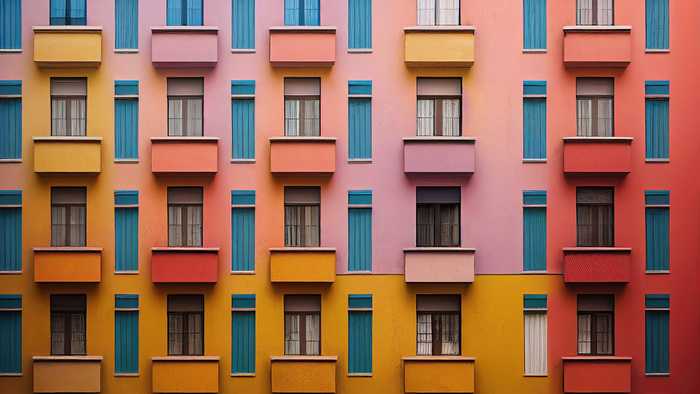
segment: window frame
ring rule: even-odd
[[[615,192],[613,187],[577,187],[576,190],[576,237],[577,247],[614,247],[615,243]],[[601,245],[587,244],[580,241],[580,228],[581,224],[579,222],[579,208],[585,206],[585,207],[598,206],[610,206],[610,220],[609,224],[610,236],[610,242]],[[580,190],[586,190],[609,191],[611,195],[611,200],[610,204],[604,203],[592,203],[588,202],[584,203],[578,201],[578,194]],[[592,225],[592,229],[597,227]]]
[[[174,294],[169,296],[166,300],[167,316],[166,315],[167,325],[167,340],[168,356],[202,356],[205,352],[205,337],[204,333],[205,329],[204,310],[204,296],[200,294]],[[171,354],[169,345],[171,332],[170,319],[171,315],[183,316],[183,330],[181,334],[182,348],[183,350],[181,354]],[[188,326],[189,316],[199,316],[201,324],[201,330],[200,334],[201,338],[201,354],[189,354],[189,324]],[[201,300],[202,310],[200,311],[188,311],[184,312],[180,311],[170,311],[170,296],[187,297],[196,297]]]
[[[54,352],[53,342],[51,339],[51,355],[62,356],[83,355],[87,355],[87,297],[83,294],[52,294],[50,297],[50,337],[53,337],[55,328],[54,323],[54,316],[63,316],[64,324],[63,341],[64,339],[64,354],[59,354]],[[72,315],[81,315],[85,323],[84,328],[83,337],[85,338],[84,343],[85,352],[81,353],[75,353],[72,349],[72,335],[73,331],[72,324]],[[57,310],[54,309],[52,301],[54,297],[73,297],[82,299],[84,308],[80,311],[64,310],[61,309]]]
[[[434,18],[432,25],[421,25],[424,26],[461,26],[461,0],[456,0],[457,4],[457,23],[453,25],[453,24],[439,24],[440,16],[440,9],[441,11],[440,4],[441,0],[429,0],[434,5],[433,10],[434,8]],[[420,0],[416,0],[416,23],[418,26],[419,14],[420,10],[419,6]]]
[[[585,138],[598,137],[609,137],[605,136],[600,135],[601,131],[599,129],[599,122],[601,118],[598,115],[598,104],[604,99],[609,99],[611,108],[610,124],[611,132],[610,138],[615,136],[615,114],[614,95],[580,95],[576,94],[576,106],[577,136],[580,131],[578,126],[580,122],[581,118],[579,111],[579,101],[590,100],[591,102],[591,136],[580,136]]]
[[[186,189],[199,189],[201,192],[202,200],[200,204],[192,203],[175,203],[171,202],[169,196],[167,198],[167,209],[168,239],[168,247],[203,247],[204,233],[204,208],[203,210],[204,201],[203,188],[199,187],[183,187]],[[199,238],[200,242],[199,245],[188,245],[190,240],[187,234],[188,223],[187,213],[189,212],[189,208],[195,208],[200,207],[200,220],[201,224],[199,234]],[[174,244],[170,237],[170,227],[173,226],[172,222],[172,218],[170,214],[171,207],[174,208],[180,208],[182,221],[180,225],[180,235],[182,242],[178,245]],[[174,187],[171,189],[179,189],[178,187]]]
[[[283,225],[285,247],[320,247],[322,242],[321,235],[321,203],[319,199],[319,202],[309,202],[301,203],[284,201],[284,227]],[[286,235],[288,231],[287,229],[289,226],[300,227],[305,226],[304,215],[298,215],[302,219],[299,224],[289,224],[288,220],[287,209],[288,207],[303,208],[313,208],[317,207],[318,211],[317,235],[318,241],[318,245],[310,245],[306,240],[305,231],[300,232],[304,235],[304,242],[300,244],[294,244],[289,243]],[[320,194],[320,188],[312,187],[300,187],[303,189],[319,189],[319,196]]]
[[[418,122],[418,102],[422,100],[425,101],[432,101],[433,105],[433,134],[427,137],[457,137],[462,136],[462,96],[448,95],[443,96],[439,95],[417,95],[416,100],[416,122]],[[444,100],[457,100],[458,102],[459,113],[458,128],[459,134],[456,136],[444,135],[444,108],[442,104]],[[416,133],[418,136],[418,123],[416,126]]]
[[[285,355],[291,355],[295,356],[299,355],[304,356],[319,356],[322,352],[322,334],[321,329],[322,325],[321,320],[321,311],[288,311],[284,310],[284,329]],[[299,354],[289,354],[286,352],[287,346],[286,347],[287,339],[287,316],[299,316]],[[306,347],[307,343],[306,334],[306,316],[318,316],[318,330],[319,334],[318,347],[318,354],[306,354]]]
[[[416,353],[418,354],[419,343],[420,344],[429,342],[418,342],[421,334],[418,330],[419,324],[419,316],[423,315],[427,315],[431,316],[431,354],[428,356],[458,356],[462,354],[462,348],[461,344],[462,334],[461,325],[462,321],[461,316],[461,305],[459,305],[460,309],[456,311],[426,311],[416,310]],[[441,328],[440,323],[440,319],[435,317],[439,317],[443,316],[457,316],[457,350],[456,354],[442,354],[442,347],[444,343],[442,340],[442,330],[440,329],[436,330],[436,327]],[[440,352],[435,352],[437,348]],[[437,331],[438,335],[435,334]]]
[[[321,137],[321,95],[284,95],[284,133],[286,137],[295,137],[299,138],[312,137]],[[318,135],[302,135],[302,131],[306,132],[304,125],[306,118],[302,115],[306,114],[304,110],[308,102],[312,102],[317,100],[318,104],[318,118],[317,122],[318,130]],[[288,126],[287,128],[288,121],[295,118],[288,118],[286,108],[288,101],[298,101],[298,107],[299,117],[297,118],[298,126],[297,135],[289,135]]]
[[[577,310],[577,355],[584,356],[615,356],[615,322],[614,303],[613,305],[613,311],[585,311]],[[610,338],[610,353],[599,353],[597,349],[598,345],[597,336],[598,333],[597,328],[597,318],[605,315],[610,321],[611,332],[607,333]],[[585,315],[590,316],[590,349],[591,349],[590,353],[582,353],[579,349],[581,329],[579,322],[579,317]]]
[[[167,95],[167,133],[168,137],[181,137],[185,138],[200,137],[204,136],[204,95]],[[200,124],[201,134],[198,135],[190,134],[190,130],[187,127],[189,119],[188,102],[199,99],[201,107],[201,114]],[[182,113],[182,135],[173,135],[170,125],[171,116],[170,109],[171,101],[181,101],[183,110]],[[176,117],[171,119],[177,119]]]
[[[611,4],[611,21],[609,25],[603,25],[599,23],[598,19],[598,15],[599,7],[598,8],[599,1],[606,1],[604,0],[591,0],[591,24],[583,24],[579,22],[579,20],[581,13],[579,9],[579,2],[583,0],[576,0],[575,8],[576,14],[576,26],[615,26],[615,0],[610,0]]]
[[[87,189],[80,187],[55,187],[51,189],[51,243],[52,247],[85,247],[87,244],[87,225],[88,221],[87,216]],[[72,207],[83,208],[84,212],[85,221],[82,228],[84,243],[81,245],[71,245],[71,235],[70,237],[71,230],[70,226],[71,210]],[[86,199],[84,203],[54,203],[54,190],[65,190],[67,189],[80,189],[84,191]],[[64,242],[58,243],[53,237],[54,216],[53,215],[54,207],[59,208],[64,208],[66,220],[61,226],[64,230],[65,238]]]
[[[51,93],[50,98],[51,136],[60,137],[66,137],[87,136],[87,124],[88,108],[87,95],[55,95]],[[72,111],[71,100],[77,100],[75,99],[83,101],[85,110],[85,116],[82,120],[83,130],[81,134],[74,134],[74,131],[70,125],[72,124],[72,119],[70,115]],[[61,118],[54,118],[54,102],[65,102],[65,116]],[[56,134],[56,130],[54,128],[54,119],[60,119],[66,123],[66,135],[60,135]],[[69,80],[74,78],[65,78]],[[85,80],[86,87],[87,89],[87,83]]]
[[[428,203],[416,202],[416,247],[461,247],[461,202],[445,203]],[[455,244],[443,245],[441,226],[442,226],[441,215],[443,207],[452,207],[456,205],[457,211],[457,243]],[[426,208],[433,210],[433,217],[434,223],[432,231],[433,231],[433,244],[429,245],[421,244],[419,241],[419,224],[418,220],[419,214],[419,209]]]

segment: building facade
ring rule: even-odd
[[[0,392],[259,393],[693,393],[700,389],[692,361],[700,346],[696,255],[700,254],[700,230],[696,225],[700,187],[694,180],[700,122],[693,104],[700,84],[694,73],[700,4],[690,1],[502,0],[0,0],[0,321]]]

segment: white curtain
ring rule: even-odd
[[[592,0],[577,0],[577,25],[590,25],[593,23],[592,14],[593,16],[592,4]]]
[[[69,223],[70,231],[70,246],[85,246],[85,207],[79,206],[70,206],[70,225]]]
[[[613,25],[613,0],[598,0],[597,5],[597,19],[598,25]]]
[[[61,206],[53,206],[52,209],[52,246],[65,246],[66,234],[66,208]]]
[[[181,231],[182,223],[182,208],[178,206],[169,206],[169,245],[172,246],[182,246],[182,229]]]
[[[183,104],[182,100],[176,99],[169,99],[168,118],[169,123],[168,128],[168,136],[183,136]]]
[[[458,99],[445,99],[442,101],[443,119],[443,136],[460,136],[460,108]]]
[[[545,311],[526,311],[524,316],[525,354],[525,375],[543,375],[547,373],[547,316]]]
[[[300,348],[300,320],[301,316],[297,314],[285,314],[285,355],[298,355],[301,353]]]
[[[202,343],[202,320],[201,322],[202,316],[197,314],[189,314],[188,317],[188,342],[189,348],[188,354],[193,355],[198,355],[203,354]]]
[[[578,354],[591,354],[591,315],[582,314],[578,316]]]
[[[52,99],[52,136],[67,136],[66,111],[66,107],[67,103],[65,100],[57,99]]]
[[[598,136],[612,136],[612,100],[607,98],[602,98],[598,100],[598,115],[597,119],[598,125],[597,132],[598,130]]]
[[[417,355],[432,355],[432,320],[430,314],[418,314],[417,319],[417,333],[418,337],[417,344],[417,350],[416,348]]]
[[[183,350],[182,333],[184,329],[183,315],[179,314],[170,314],[168,318],[169,319],[168,326],[169,330],[168,343],[168,355],[179,355],[183,354]]]
[[[320,136],[320,104],[319,100],[305,100],[304,105],[304,126],[301,131],[300,135],[307,136]]]
[[[85,104],[85,98],[76,98],[70,100],[70,106],[71,110],[70,119],[71,124],[69,130],[68,134],[74,136],[84,136],[86,127]]]
[[[459,0],[437,0],[439,3],[439,12],[438,25],[459,25]]]
[[[190,136],[202,136],[202,99],[187,99],[187,123],[185,131],[185,135]]]
[[[435,0],[417,0],[417,24],[422,26],[425,25],[435,25]]]
[[[187,209],[187,216],[188,228],[186,229],[187,233],[187,246],[193,246],[197,247],[202,245],[202,206],[188,206]]]
[[[51,343],[52,349],[51,353],[55,355],[63,355],[65,351],[65,315],[58,313],[60,314],[52,314],[51,335]]]
[[[285,136],[299,136],[299,122],[300,118],[299,109],[299,100],[295,99],[285,100]]]
[[[459,334],[460,330],[459,323],[459,318],[457,315],[449,314],[442,314],[440,317],[441,336],[442,342],[441,355],[459,355],[459,347],[460,341]]]
[[[418,99],[417,102],[417,136],[434,136],[434,100]]]
[[[71,314],[71,354],[86,354],[85,345],[85,335],[86,331],[85,322],[85,317],[83,314],[75,314]]]
[[[592,136],[592,101],[589,99],[577,99],[577,136],[588,137]]]
[[[306,344],[306,348],[305,350],[307,355],[320,355],[320,314],[310,314],[306,315],[305,328]]]

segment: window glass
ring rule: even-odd
[[[203,355],[203,296],[199,295],[172,295],[168,297],[168,355]]]
[[[51,232],[52,236],[51,241],[51,246],[75,246],[80,247],[86,245],[86,192],[85,188],[52,188],[51,219]]]
[[[577,0],[576,17],[577,25],[614,25],[613,15],[614,17],[613,0]]]
[[[614,333],[614,319],[613,297],[606,295],[580,295],[578,298],[578,354],[585,355],[613,355]]]
[[[290,355],[320,355],[320,296],[314,295],[289,295],[285,297],[285,354]]]
[[[416,300],[417,310],[416,347],[417,355],[460,355],[460,333],[461,329],[460,316],[460,296],[426,295],[419,295]]]
[[[613,189],[609,188],[577,188],[577,246],[584,247],[609,247],[614,246],[613,213]]]
[[[86,299],[84,295],[51,295],[51,355],[82,355],[86,354]]]
[[[174,247],[201,247],[202,243],[203,213],[203,195],[202,188],[190,187],[184,187],[180,188],[168,188],[168,208],[169,246]]]
[[[608,137],[613,136],[614,132],[613,127],[614,123],[613,114],[613,78],[577,78],[577,135],[585,137]]]
[[[51,136],[86,136],[86,98],[87,92],[86,83],[86,79],[82,78],[73,79],[65,78],[51,78]]]
[[[285,246],[290,247],[315,247],[320,246],[320,188],[309,188],[287,187],[285,190]]]

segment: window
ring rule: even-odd
[[[9,160],[20,160],[22,153],[22,101],[21,97],[22,91],[22,81],[18,80],[0,80],[0,159]],[[0,4],[0,13],[2,10],[2,4]],[[0,15],[0,20],[2,20],[2,15]]]
[[[115,83],[115,127],[115,160],[125,160],[129,161],[138,160],[138,134],[139,102],[138,98],[139,90],[139,81],[116,80]]]
[[[524,327],[525,359],[525,376],[542,376],[547,374],[547,295],[537,294],[524,294]]]
[[[372,373],[372,294],[350,294],[348,297],[348,374],[368,374]]]
[[[451,25],[460,25],[460,0],[417,0],[417,24],[422,26]]]
[[[168,204],[169,246],[174,247],[202,247],[202,227],[203,193],[202,188],[194,187],[173,187],[168,189]]]
[[[138,272],[138,191],[132,190],[122,190],[114,192],[115,206],[115,272]]]
[[[204,346],[203,342],[204,336],[203,316],[204,310],[202,295],[168,295],[168,355],[202,355]]]
[[[22,269],[22,191],[18,190],[0,190],[0,235],[0,268],[0,272],[20,272]]]
[[[670,296],[667,294],[649,294],[645,296],[645,312],[646,316],[645,333],[645,373],[648,375],[666,375],[670,372],[669,365],[669,338]]]
[[[614,112],[613,95],[613,78],[577,78],[577,135],[584,137],[609,137],[614,135],[614,127],[613,116]]]
[[[372,48],[372,0],[348,0],[348,48],[352,50],[364,49],[368,50]]]
[[[0,374],[18,374],[22,373],[22,296],[18,294],[0,294],[0,356]]]
[[[614,355],[614,317],[613,296],[609,295],[578,295],[578,355]]]
[[[115,294],[115,337],[114,352],[115,364],[114,368],[115,374],[134,374],[139,372],[139,340],[138,336],[139,326],[139,297],[135,294]]]
[[[355,190],[348,193],[348,271],[372,271],[372,190]]]
[[[255,49],[255,0],[232,0],[232,49],[245,49],[250,50]]]
[[[87,90],[85,78],[51,78],[51,104],[52,136],[86,136],[86,104]]]
[[[286,26],[318,26],[320,23],[320,0],[284,0],[285,9],[284,14],[284,21]]]
[[[416,194],[416,247],[460,247],[460,189],[456,187],[418,187]]]
[[[320,188],[316,187],[285,187],[285,247],[318,247],[320,244]]]
[[[523,48],[526,50],[545,50],[547,46],[547,8],[546,0],[523,0]]]
[[[417,311],[417,343],[416,347],[417,355],[461,355],[461,345],[460,336],[461,328],[460,295],[418,295],[416,299]]]
[[[232,297],[232,361],[231,374],[250,374],[255,373],[256,347],[255,317],[256,301],[256,296],[253,294],[234,294]]]
[[[348,147],[350,160],[371,160],[372,156],[372,102],[371,98],[372,90],[372,81],[358,81],[348,81],[348,128],[349,142]]]
[[[546,217],[546,208],[547,198],[546,191],[533,191],[523,191],[523,256],[524,260],[523,271],[546,271],[546,240],[547,236]]]
[[[115,0],[115,49],[130,49],[134,50],[138,48],[138,27],[139,23],[138,18],[138,0]]]
[[[285,136],[320,136],[320,78],[285,78],[284,94],[285,108]]]
[[[669,81],[645,81],[645,129],[646,161],[667,161],[669,157],[669,100],[670,86]]]
[[[51,295],[51,355],[82,355],[86,354],[86,295]]]
[[[457,78],[417,78],[417,136],[461,136],[461,79]]]
[[[167,84],[168,104],[168,136],[203,136],[203,78],[168,78]]]
[[[50,25],[86,25],[86,0],[50,0]]]
[[[646,46],[647,50],[669,50],[669,0],[646,0],[645,14],[646,20]]]
[[[576,21],[577,25],[614,25],[614,0],[577,0],[576,7]]]
[[[609,247],[614,246],[614,227],[613,222],[614,208],[613,199],[614,193],[612,188],[577,188],[577,246],[582,247]]]
[[[232,106],[231,110],[232,118],[232,160],[251,161],[255,159],[255,81],[251,80],[233,80],[231,83]]]
[[[0,3],[0,49],[11,50],[21,50],[21,45],[22,17],[21,0],[5,0]]]
[[[321,349],[320,335],[321,327],[320,315],[321,307],[321,299],[319,295],[286,295],[284,299],[285,323],[285,355],[320,355]]]
[[[78,187],[62,187],[58,188],[52,188],[51,201],[51,234],[51,246],[74,246],[81,247],[86,245],[86,189]]]
[[[251,272],[255,270],[255,205],[256,195],[254,190],[231,190],[232,215],[231,219],[232,233],[232,241],[231,270],[234,272]]]
[[[199,26],[203,25],[203,0],[167,0],[167,12],[166,21],[168,26]]]
[[[546,138],[547,111],[546,110],[546,81],[523,81],[523,159],[526,161],[541,161],[546,160],[547,149]]]
[[[667,272],[670,268],[670,192],[662,190],[651,190],[645,192],[646,218],[645,217],[646,233],[646,268],[647,272]]]

